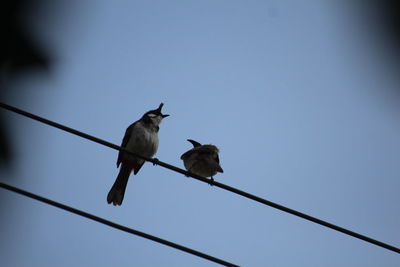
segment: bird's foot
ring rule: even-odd
[[[213,186],[214,182],[215,181],[213,177],[212,177],[208,180],[210,181],[209,184],[211,186]]]
[[[154,166],[158,165],[159,159],[157,158],[153,158],[154,162],[153,161],[153,166]]]
[[[184,175],[188,178],[191,178],[191,175],[187,174]],[[188,173],[192,173],[191,169],[188,169],[187,171]]]

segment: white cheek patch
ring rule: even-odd
[[[162,116],[156,114],[150,113],[146,115],[152,120],[150,121],[154,122],[152,123],[158,126],[161,122],[162,120]]]

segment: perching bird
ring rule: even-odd
[[[181,159],[184,161],[184,165],[187,170],[195,174],[206,177],[210,177],[213,182],[213,176],[219,172],[223,173],[223,170],[219,164],[219,158],[218,154],[219,150],[216,146],[210,144],[206,145],[202,145],[194,140],[188,139],[188,141],[193,144],[193,148],[181,155]]]
[[[161,103],[157,109],[146,112],[141,119],[130,125],[126,130],[121,146],[133,152],[146,157],[151,157],[156,153],[159,142],[158,137],[159,125],[163,119],[169,115],[160,113],[164,103]],[[121,205],[124,197],[125,191],[130,173],[133,171],[136,176],[145,161],[141,159],[120,151],[117,160],[117,168],[121,163],[119,173],[107,197],[107,203],[115,205]]]

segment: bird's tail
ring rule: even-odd
[[[218,163],[217,165],[217,172],[223,173],[224,172],[222,168]]]
[[[122,204],[126,188],[131,171],[131,169],[126,166],[125,167],[123,163],[118,174],[118,175],[113,185],[108,194],[107,199],[108,204],[118,205]]]

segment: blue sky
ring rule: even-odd
[[[30,17],[29,21],[38,40],[55,58],[55,66],[49,74],[30,75],[12,84],[13,90],[5,101],[23,109],[107,140],[119,145],[127,126],[164,101],[164,112],[172,115],[163,121],[159,134],[160,144],[156,158],[183,168],[180,155],[191,147],[188,138],[219,146],[223,173],[216,176],[216,180],[390,244],[400,247],[399,178],[400,137],[398,79],[391,71],[393,67],[382,55],[388,48],[373,39],[372,29],[356,16],[356,10],[351,5],[329,1],[220,1],[90,1],[54,2]],[[105,218],[244,266],[399,266],[400,258],[397,254],[167,170],[147,163],[137,176],[131,176],[122,207],[114,207],[106,204],[106,195],[118,172],[115,166],[118,152],[14,114],[5,113],[15,134],[16,156],[15,169],[6,173],[2,181]],[[0,257],[6,266],[218,266],[213,263],[147,240],[127,234],[9,192],[1,192],[3,203]]]

